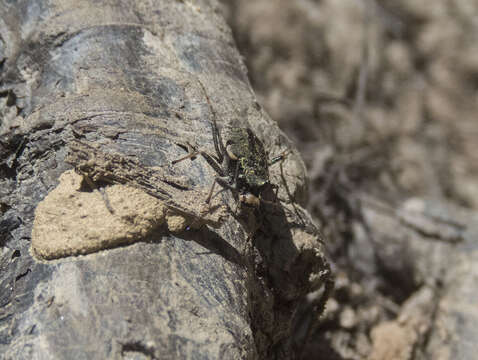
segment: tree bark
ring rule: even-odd
[[[0,352],[7,359],[121,358],[126,357],[173,359],[180,358],[292,358],[294,315],[305,295],[326,285],[330,289],[330,272],[316,227],[302,208],[306,193],[304,165],[291,144],[257,103],[229,29],[219,13],[217,1],[59,1],[30,1],[0,3],[1,118],[0,165],[1,244],[0,265]],[[206,210],[203,202],[216,173],[201,156],[172,166],[171,161],[185,155],[188,145],[214,153],[210,122],[215,113],[220,127],[250,127],[263,142],[270,155],[289,149],[288,159],[271,171],[272,182],[279,185],[278,203],[264,203],[260,209],[235,210],[238,204],[229,190],[221,192]],[[81,143],[92,150],[79,157]],[[316,307],[320,316],[323,302]]]

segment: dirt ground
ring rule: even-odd
[[[394,209],[411,199],[425,199],[458,205],[472,210],[478,208],[478,154],[475,149],[478,138],[476,115],[478,111],[478,0],[437,0],[430,2],[407,0],[295,0],[223,0],[224,10],[249,70],[249,75],[261,103],[300,149],[308,167],[310,196],[309,209],[322,225],[337,278],[336,290],[318,330],[304,346],[304,358],[314,358],[319,351],[324,359],[404,359],[419,358],[411,347],[424,345],[409,339],[412,335],[394,321],[415,298],[430,296],[417,291],[418,283],[391,276],[379,276],[350,249],[350,244],[359,241],[357,226],[365,218],[358,201],[366,197]],[[373,237],[375,229],[365,226],[366,233]],[[394,347],[389,343],[402,344]]]

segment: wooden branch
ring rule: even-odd
[[[210,128],[211,114],[206,100],[209,96],[220,126],[248,126],[258,135],[271,155],[292,146],[257,103],[247,78],[246,70],[215,0],[190,1],[80,2],[34,0],[12,5],[6,2],[0,5],[0,30],[3,49],[0,96],[5,97],[0,133],[0,202],[1,206],[0,303],[0,352],[7,358],[116,358],[132,356],[167,359],[204,357],[212,359],[249,358],[290,358],[294,312],[306,294],[330,282],[330,272],[316,227],[295,199],[303,199],[305,184],[303,163],[292,148],[281,170],[271,170],[272,180],[280,186],[279,203],[235,213],[237,202],[228,190],[217,196],[217,209],[203,213],[201,195],[214,180],[215,172],[200,156],[171,166],[171,161],[185,154],[185,142],[214,152]],[[67,172],[72,164],[85,172],[106,195],[118,194],[106,204]],[[168,216],[135,191],[122,188],[115,192],[112,185],[144,189],[168,207]],[[42,260],[30,254],[31,236],[36,256],[48,253]],[[192,227],[186,215],[205,222]],[[155,226],[167,216],[168,228]],[[181,195],[186,192],[197,195],[195,199]],[[77,143],[90,144],[88,152]],[[155,216],[144,209],[157,209]],[[214,214],[221,207],[221,217]]]

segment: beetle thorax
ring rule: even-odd
[[[267,156],[262,143],[250,129],[246,128],[234,128],[230,130],[226,146],[227,155],[231,160],[239,162],[239,177],[242,181],[244,186],[257,189],[269,182],[268,165]]]

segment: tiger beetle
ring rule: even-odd
[[[288,152],[287,150],[283,152],[269,161],[266,152],[262,143],[252,131],[251,129],[239,127],[229,129],[226,142],[224,143],[220,132],[217,125],[216,114],[212,106],[204,85],[199,82],[205,95],[212,117],[211,125],[216,155],[211,155],[190,145],[188,146],[189,154],[171,162],[174,164],[189,158],[193,158],[198,155],[202,155],[205,160],[213,167],[217,174],[209,192],[206,203],[209,203],[213,195],[214,188],[216,183],[238,195],[238,198],[241,203],[247,206],[258,208],[263,200],[261,197],[262,192],[268,188],[273,188],[278,189],[277,185],[271,184],[269,177],[268,167],[284,159]]]

